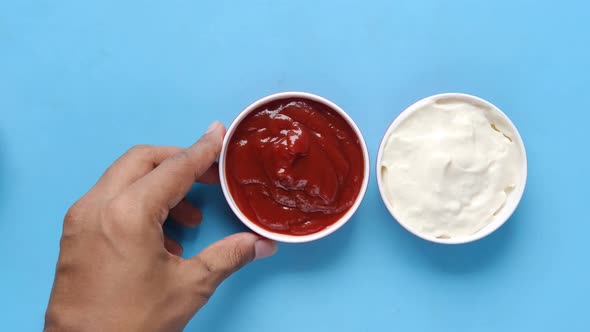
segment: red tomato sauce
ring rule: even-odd
[[[227,152],[225,169],[229,190],[237,206],[248,219],[265,229],[273,232],[292,235],[306,235],[320,231],[333,224],[350,209],[358,195],[363,181],[364,167],[363,154],[359,138],[344,118],[324,104],[302,98],[290,98],[271,102],[258,108],[245,117],[237,127],[230,140]]]

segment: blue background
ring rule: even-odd
[[[366,198],[354,218],[340,231],[321,241],[300,245],[282,245],[276,257],[252,264],[223,284],[210,302],[186,328],[193,331],[589,331],[590,223],[587,210],[589,201],[588,150],[590,63],[590,5],[584,1],[493,1],[375,0],[371,1],[259,0],[178,0],[156,1],[4,0],[0,2],[0,264],[0,331],[33,331],[42,329],[44,312],[52,283],[63,216],[68,207],[91,187],[106,167],[130,146],[141,143],[187,146],[195,141],[215,118],[227,124],[248,104],[265,95],[283,90],[304,90],[328,97],[348,111],[365,134],[373,165],[382,134],[399,112],[418,99],[440,92],[466,92],[485,98],[505,111],[519,129],[528,150],[529,176],[526,193],[513,218],[496,233],[476,243],[458,246],[435,245],[413,237],[391,218],[379,197],[373,170]],[[189,198],[202,207],[206,220],[198,230],[169,229],[185,246],[185,255],[191,255],[224,236],[243,229],[226,204],[218,187],[195,187]]]

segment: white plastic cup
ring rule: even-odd
[[[383,138],[378,152],[376,164],[376,174],[378,186],[383,202],[395,220],[405,229],[416,236],[425,240],[437,243],[446,244],[460,244],[472,242],[485,237],[492,233],[504,224],[511,216],[516,209],[523,195],[526,183],[527,175],[527,162],[525,146],[521,137],[517,129],[508,117],[499,108],[487,101],[475,96],[459,93],[445,93],[431,96],[423,99],[415,103],[399,114],[386,131]],[[386,144],[387,140],[400,124],[413,113],[420,109],[424,104],[436,101],[442,99],[449,99],[451,98],[475,104],[484,105],[501,118],[514,134],[511,138],[522,157],[522,163],[520,173],[521,180],[519,184],[509,196],[504,206],[493,221],[478,231],[471,235],[448,238],[440,238],[422,233],[412,228],[396,213],[386,197],[382,176],[381,167],[384,147]]]
[[[314,94],[303,92],[282,92],[267,96],[258,100],[247,107],[236,117],[227,130],[220,155],[219,160],[219,170],[221,186],[225,197],[231,209],[244,225],[253,231],[267,238],[281,242],[292,243],[300,243],[314,241],[325,237],[331,234],[343,226],[353,215],[360,205],[365,195],[369,180],[370,164],[368,150],[361,131],[349,115],[341,108],[330,100]],[[363,180],[358,194],[353,204],[345,214],[333,224],[324,229],[314,233],[300,236],[284,234],[270,231],[261,227],[246,217],[239,208],[232,197],[227,183],[226,164],[227,149],[230,141],[237,127],[246,116],[261,106],[274,101],[289,98],[299,98],[309,100],[323,104],[340,115],[348,124],[353,130],[359,140],[363,155],[364,165]]]

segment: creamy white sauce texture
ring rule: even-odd
[[[515,137],[503,119],[487,106],[474,104],[458,99],[451,98],[426,102],[401,122],[390,134],[383,149],[381,168],[382,183],[386,197],[397,218],[418,233],[439,238],[452,238],[474,234],[491,222],[503,208],[509,196],[519,184],[522,155],[510,137]]]

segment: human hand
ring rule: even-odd
[[[202,138],[189,148],[145,146],[138,146],[127,152],[112,165],[89,192],[71,207],[65,218],[55,279],[46,315],[45,331],[181,331],[196,312],[206,303],[220,283],[230,275],[251,261],[275,254],[277,248],[275,242],[250,233],[239,233],[220,240],[188,260],[179,257],[182,247],[163,233],[162,226],[168,215],[178,223],[190,227],[198,225],[201,220],[201,212],[184,198],[194,182],[215,183],[219,180],[215,161],[220,151],[225,130],[222,124],[214,122]]]

